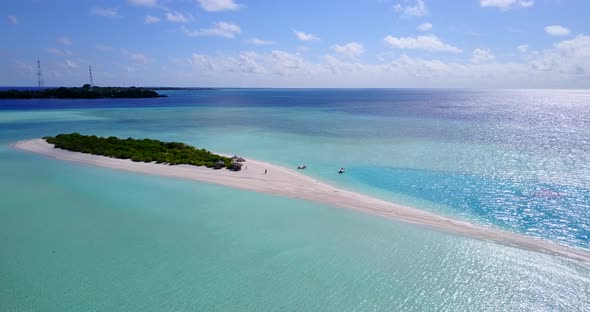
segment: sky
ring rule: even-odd
[[[37,59],[40,63],[44,86],[80,86],[89,82],[88,70],[91,65],[95,85],[105,86],[249,87],[412,88],[590,88],[590,0],[301,0],[295,1],[243,0],[3,0],[0,9],[0,86],[37,86]]]

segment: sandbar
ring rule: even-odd
[[[483,225],[455,219],[430,212],[390,202],[333,186],[290,169],[264,162],[247,159],[242,170],[235,172],[223,169],[215,170],[209,168],[186,165],[178,165],[172,166],[161,164],[137,162],[69,151],[56,148],[41,138],[16,142],[13,146],[18,149],[36,153],[62,160],[139,173],[187,179],[217,184],[229,187],[305,200],[333,206],[348,208],[395,220],[449,233],[533,251],[561,256],[582,262],[586,265],[590,265],[590,251],[571,247]]]

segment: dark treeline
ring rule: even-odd
[[[65,87],[36,90],[16,90],[0,91],[0,99],[46,99],[50,98],[67,99],[88,99],[111,98],[144,98],[165,97],[165,95],[159,95],[156,91],[149,89],[133,87],[126,88],[120,87],[91,87],[87,84],[80,88],[76,87],[67,88]]]
[[[105,156],[122,159],[130,159],[136,162],[153,162],[172,165],[183,164],[199,166],[204,166],[217,169],[224,168],[239,170],[239,168],[235,168],[232,159],[215,154],[203,149],[198,149],[192,146],[177,142],[165,142],[149,139],[132,139],[134,138],[121,139],[112,136],[107,138],[102,137],[82,135],[78,133],[60,134],[54,137],[43,137],[47,142],[55,145],[56,148],[72,151]]]

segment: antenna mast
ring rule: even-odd
[[[41,69],[40,62],[38,59],[37,64],[37,70],[38,86],[40,89],[43,85],[43,83]]]
[[[90,88],[93,88],[94,84],[93,83],[93,77],[92,73],[91,66],[89,66],[89,72],[90,84]]]

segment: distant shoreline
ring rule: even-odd
[[[170,166],[161,164],[136,162],[57,149],[52,145],[41,139],[16,142],[13,146],[18,149],[48,156],[57,159],[139,173],[181,178],[222,185],[229,187],[311,201],[328,205],[348,208],[367,213],[444,232],[497,243],[508,246],[560,256],[579,261],[588,265],[590,264],[590,251],[564,246],[551,242],[464,221],[457,220],[430,212],[385,201],[365,195],[341,189],[308,177],[290,169],[246,158],[244,170],[238,172],[213,170],[202,167],[183,165]]]
[[[4,91],[0,91],[0,100],[37,99],[93,99],[116,98],[154,98],[167,97],[167,95],[161,95],[152,89],[132,87],[104,87],[92,86],[88,84],[81,87],[70,87],[26,89],[9,89]]]

